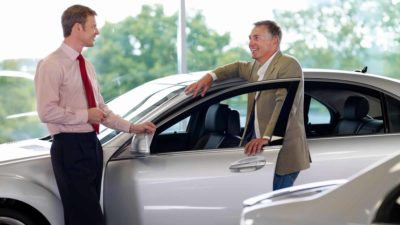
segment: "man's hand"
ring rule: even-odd
[[[269,139],[265,138],[255,138],[257,139],[253,139],[245,145],[245,154],[248,156],[252,156],[257,154],[261,152],[262,152],[263,149],[262,149],[265,144],[266,146],[269,142]]]
[[[102,110],[98,108],[89,108],[88,111],[88,123],[93,124],[99,124],[106,118],[107,114]]]
[[[149,134],[153,134],[155,132],[156,128],[156,126],[151,122],[143,122],[145,123],[135,124],[131,124],[130,126],[129,133],[134,133],[139,134],[144,133]]]
[[[199,81],[196,82],[191,84],[185,88],[185,91],[186,95],[193,93],[193,97],[196,97],[201,89],[201,96],[203,97],[211,86],[213,81],[211,74],[206,74],[206,75],[202,77]]]

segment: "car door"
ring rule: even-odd
[[[148,153],[143,154],[130,147],[135,145],[126,145],[119,151],[120,153],[108,162],[105,173],[104,192],[104,206],[107,223],[116,225],[135,224],[152,225],[156,224],[171,225],[183,225],[212,224],[225,225],[238,224],[242,207],[242,201],[246,198],[272,190],[272,182],[277,154],[280,148],[279,140],[276,145],[266,146],[262,154],[251,157],[245,156],[241,147],[206,149],[179,149],[182,144],[177,142],[175,150],[166,144],[159,144]],[[288,92],[278,121],[277,128],[286,127],[286,119],[290,110],[299,81],[297,78],[284,81],[267,81],[230,86],[209,91],[207,97],[190,99],[186,102],[178,105],[154,120],[158,127],[158,132],[152,139],[152,144],[158,141],[158,137],[181,121],[187,121],[186,118],[192,118],[197,112],[233,97],[256,91],[272,91],[279,88],[285,88]],[[276,129],[274,134],[283,135],[282,129]],[[145,140],[150,141],[150,137],[141,137]],[[168,151],[160,150],[164,146]],[[195,120],[200,124],[202,120]],[[171,143],[167,141],[163,143]]]
[[[304,105],[307,118],[306,130],[312,161],[311,167],[301,173],[296,181],[296,184],[303,184],[316,181],[316,179],[346,179],[372,164],[397,152],[400,144],[400,137],[399,130],[400,123],[398,117],[400,110],[400,101],[389,96],[385,91],[378,87],[372,87],[361,83],[324,79],[326,80],[308,80],[305,83],[305,99],[309,98],[308,105]],[[345,116],[348,107],[356,111],[363,111],[358,109],[358,106],[352,105],[346,105],[346,100],[355,96],[365,99],[369,105],[366,116],[362,120],[364,124],[358,126],[354,133],[343,133],[337,128]],[[375,124],[383,124],[384,126],[380,129],[372,129]],[[367,130],[363,129],[371,124],[371,129]],[[356,121],[350,121],[352,124]]]

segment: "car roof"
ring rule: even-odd
[[[185,85],[189,84],[198,80],[204,75],[208,72],[206,71],[202,71],[198,72],[188,73],[180,74],[176,74],[163,77],[159,78],[149,82],[150,83],[164,84],[179,85]]]
[[[362,84],[383,90],[394,94],[398,96],[400,95],[400,80],[380,75],[365,73],[349,71],[338,70],[322,69],[307,69],[303,69],[304,73],[305,80],[316,80],[316,81],[324,79],[325,81],[330,80],[335,81],[352,82]]]
[[[315,81],[339,81],[348,83],[352,83],[352,82],[365,85],[380,89],[394,94],[400,97],[400,80],[380,75],[350,71],[340,70],[326,69],[322,69],[304,68],[303,71],[305,80],[308,81],[314,80]],[[172,75],[160,78],[151,82],[159,83],[175,85],[180,85],[185,86],[198,80],[209,71],[201,71],[199,72]],[[221,83],[237,82],[237,80],[232,81],[226,81]]]

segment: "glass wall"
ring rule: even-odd
[[[248,36],[254,22],[267,19],[275,20],[281,25],[283,32],[282,51],[296,57],[304,67],[349,70],[356,70],[368,65],[368,72],[398,78],[397,66],[400,62],[400,26],[400,0],[297,0],[263,1],[259,0],[233,1],[186,0],[186,44],[187,68],[189,72],[210,70],[217,66],[237,60],[251,60],[248,49]],[[93,8],[97,13],[97,21],[101,33],[96,40],[95,47],[85,50],[84,54],[95,65],[103,95],[107,101],[147,81],[178,72],[177,45],[178,11],[182,0],[116,0],[112,1],[86,0],[78,1],[14,0],[0,2],[0,26],[2,30],[0,41],[0,76],[15,72],[23,72],[33,76],[38,61],[59,47],[62,41],[61,16],[64,9],[73,4],[79,3]],[[10,118],[6,112],[0,110],[0,122]],[[9,123],[1,122],[0,132],[5,129],[1,127]],[[27,90],[20,88],[21,93]],[[6,103],[0,102],[4,108]]]

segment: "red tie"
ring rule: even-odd
[[[95,108],[96,106],[96,102],[94,96],[93,89],[86,70],[85,61],[82,55],[80,53],[79,56],[77,58],[79,62],[80,70],[83,83],[85,90],[87,100],[88,104],[88,108]],[[99,134],[99,124],[92,124],[93,127],[97,134],[98,132]]]

